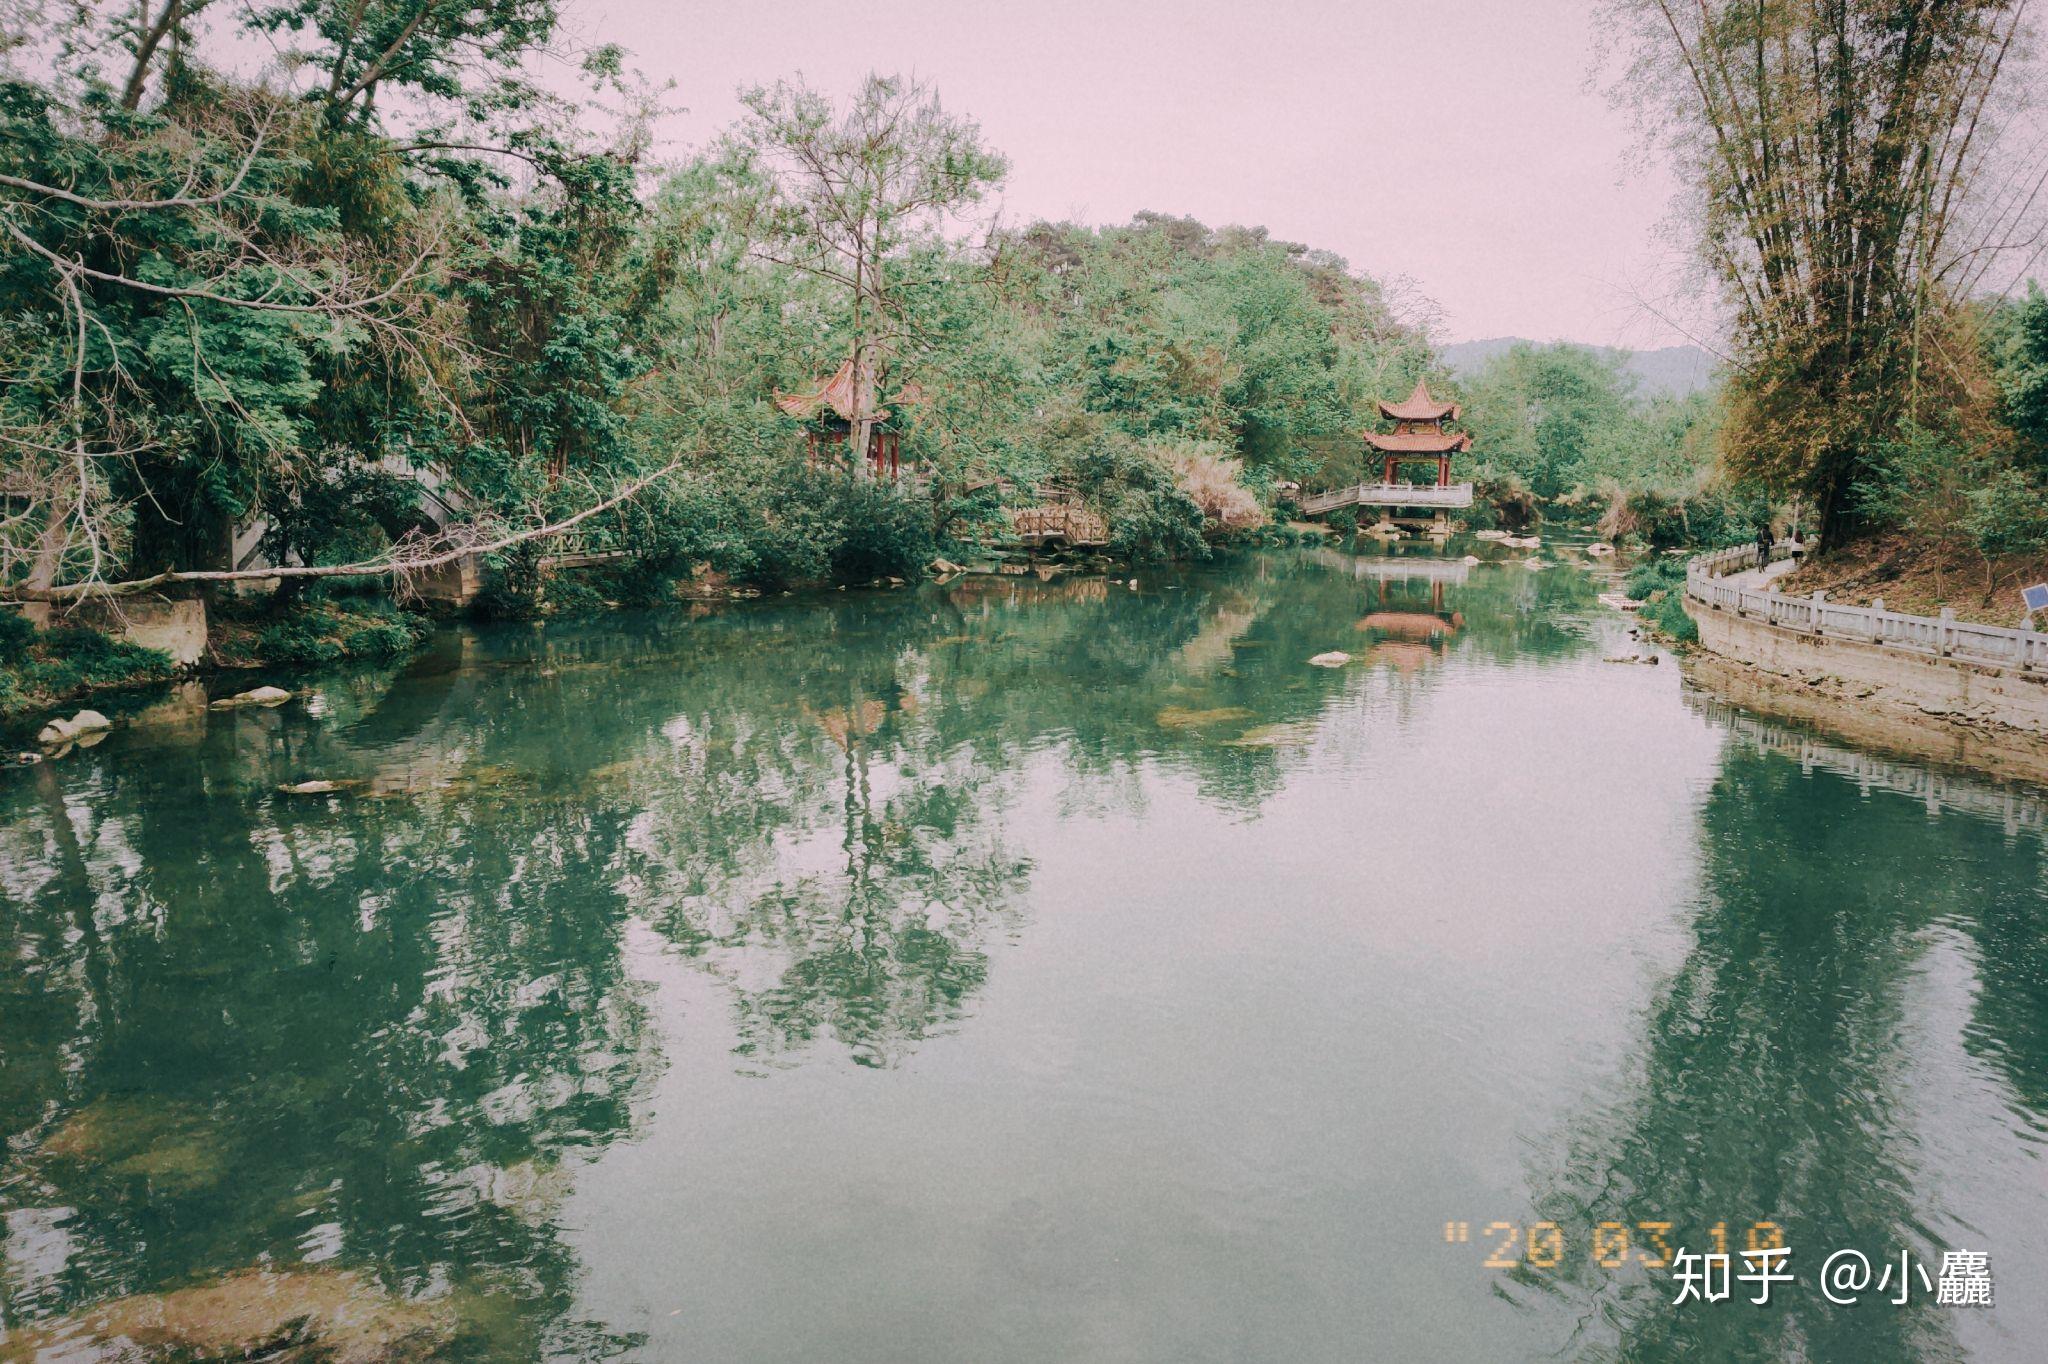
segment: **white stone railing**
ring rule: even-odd
[[[1685,589],[1687,596],[1701,605],[1802,634],[1853,641],[1928,656],[2024,670],[2048,668],[2048,636],[2034,631],[1961,622],[1946,608],[1938,618],[1884,610],[1881,600],[1870,608],[1829,603],[1823,591],[1802,598],[1724,582],[1724,575],[1756,566],[1756,550],[1750,546],[1739,546],[1699,556],[1689,561]],[[1773,560],[1789,557],[1789,548],[1781,545],[1772,549]]]
[[[1450,485],[1427,485],[1384,483],[1362,483],[1302,496],[1300,505],[1304,514],[1317,514],[1346,505],[1390,506],[1469,507],[1473,501],[1473,485],[1469,483]]]

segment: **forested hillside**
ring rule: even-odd
[[[1265,519],[1259,491],[1341,460],[1379,395],[1411,384],[1431,353],[1372,280],[1333,256],[1245,230],[1147,214],[1125,227],[996,226],[990,202],[1008,167],[975,126],[914,81],[878,77],[838,103],[795,82],[746,92],[748,117],[680,164],[652,158],[648,128],[660,105],[608,48],[583,55],[589,106],[530,84],[525,64],[561,35],[553,5],[228,8],[168,0],[132,17],[33,7],[0,86],[0,379],[10,512],[0,538],[0,581],[16,597],[61,601],[146,578],[159,587],[232,578],[237,534],[262,529],[264,564],[288,566],[283,594],[330,571],[414,569],[457,550],[485,548],[510,601],[533,594],[540,548],[562,527],[629,553],[644,590],[705,564],[741,580],[775,585],[910,571],[1041,480],[1058,478],[1110,515],[1120,551],[1185,554]],[[842,369],[852,377],[848,467],[889,420],[922,479],[903,487],[816,469],[804,424],[776,404]],[[294,55],[263,84],[208,67],[195,36],[224,29],[282,42]],[[460,527],[413,525],[420,470],[463,491]],[[615,115],[602,138],[582,131],[598,101]]]

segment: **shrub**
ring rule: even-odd
[[[1259,499],[1242,481],[1242,461],[1223,457],[1215,446],[1205,443],[1189,443],[1179,447],[1162,447],[1153,452],[1176,476],[1180,488],[1201,511],[1210,528],[1228,534],[1253,530],[1267,523],[1267,514]]]
[[[1685,568],[1682,561],[1661,557],[1644,561],[1632,570],[1625,583],[1625,591],[1629,597],[1640,600],[1647,600],[1657,592],[1671,589],[1684,580]]]
[[[1067,452],[1062,472],[1087,503],[1103,511],[1111,527],[1110,552],[1134,559],[1200,559],[1209,553],[1203,534],[1206,520],[1202,507],[1183,489],[1175,472],[1117,432],[1101,432]]]
[[[1697,625],[1684,608],[1682,591],[1670,588],[1659,601],[1641,613],[1662,633],[1682,643],[1697,643],[1699,636]]]
[[[255,651],[260,660],[293,666],[312,666],[336,661],[343,656],[343,648],[338,641],[328,638],[323,631],[323,623],[307,617],[297,618],[264,627],[256,634]]]
[[[0,611],[0,628],[9,647],[0,658],[0,712],[24,709],[58,700],[90,688],[134,685],[169,679],[175,671],[170,655],[78,626],[40,632],[16,613]]]
[[[342,640],[342,647],[349,656],[370,659],[386,659],[396,657],[410,650],[417,641],[417,633],[407,622],[392,618],[369,623],[348,633]]]
[[[2000,557],[2036,554],[2048,547],[2048,499],[2018,470],[2007,466],[1966,495],[1968,508],[1962,519],[1962,526],[1981,555],[1988,560]]]
[[[1358,518],[1356,508],[1347,506],[1334,509],[1326,514],[1325,523],[1341,535],[1348,536],[1355,534],[1358,527]]]

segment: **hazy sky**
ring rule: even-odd
[[[871,70],[904,71],[932,80],[949,106],[976,118],[1014,167],[1002,197],[1006,221],[1048,217],[1119,223],[1141,209],[1190,214],[1208,223],[1264,224],[1275,236],[1333,250],[1376,276],[1405,275],[1441,306],[1448,340],[1510,334],[1646,347],[1684,340],[1633,300],[1669,291],[1675,252],[1657,234],[1673,189],[1660,161],[1643,165],[1629,121],[1586,83],[1593,56],[1591,0],[1265,0],[1261,3],[1141,0],[736,0],[711,4],[632,0],[572,0],[571,23],[583,40],[620,42],[647,76],[675,80],[673,100],[689,109],[664,127],[675,151],[707,140],[737,115],[736,87],[796,73],[838,96]]]

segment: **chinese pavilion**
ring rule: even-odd
[[[1396,424],[1393,433],[1366,432],[1365,442],[1383,458],[1383,484],[1394,485],[1400,464],[1427,461],[1437,464],[1436,487],[1449,487],[1451,455],[1471,448],[1471,435],[1447,429],[1446,422],[1458,420],[1462,411],[1457,403],[1435,401],[1428,392],[1424,381],[1419,378],[1410,397],[1400,403],[1379,402],[1379,414]]]
[[[810,391],[796,394],[775,393],[774,400],[779,410],[805,424],[809,462],[815,466],[836,467],[844,465],[857,409],[871,422],[867,454],[869,469],[874,477],[897,477],[901,471],[901,430],[893,423],[891,410],[878,406],[874,372],[864,366],[857,385],[853,360],[846,361],[835,373],[818,381]],[[905,384],[896,396],[897,407],[923,402],[923,391],[914,382]]]

